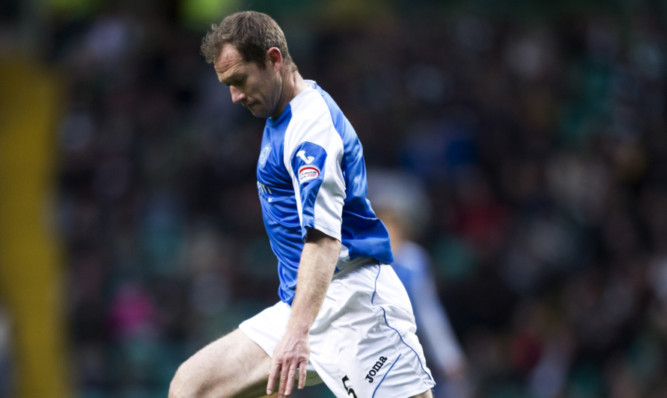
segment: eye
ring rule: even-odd
[[[241,76],[234,79],[231,84],[236,86],[239,87],[245,84],[246,80],[246,76]]]
[[[235,75],[221,81],[224,85],[228,87],[231,86],[240,87],[245,84],[247,76],[245,75]]]

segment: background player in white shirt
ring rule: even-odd
[[[242,12],[228,16],[203,39],[202,54],[214,67],[220,81],[229,87],[232,100],[249,109],[253,115],[267,119],[257,166],[257,184],[265,227],[278,262],[279,302],[241,324],[238,329],[206,346],[180,366],[170,386],[170,397],[253,397],[277,393],[278,397],[289,396],[295,384],[301,389],[309,382],[322,380],[338,397],[430,397],[434,381],[425,363],[422,348],[416,336],[414,315],[405,289],[389,264],[393,259],[386,228],[375,215],[366,197],[366,174],[362,147],[353,128],[331,97],[314,82],[302,79],[290,56],[282,30],[268,15],[255,12]]]

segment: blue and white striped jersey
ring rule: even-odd
[[[266,119],[257,170],[257,182],[263,218],[272,249],[278,260],[278,273],[280,281],[279,298],[290,305],[294,296],[299,263],[308,229],[315,229],[341,241],[342,247],[337,270],[356,259],[371,258],[383,263],[391,263],[393,259],[387,230],[381,221],[376,217],[366,196],[367,191],[366,172],[362,147],[354,129],[333,99],[314,82],[307,80],[308,88],[294,98],[279,117]]]

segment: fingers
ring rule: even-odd
[[[279,397],[281,397],[285,396],[285,392],[286,388],[288,375],[289,371],[289,365],[284,363],[283,362],[282,366],[279,383]]]
[[[267,395],[271,395],[273,392],[274,388],[276,384],[278,373],[281,369],[281,365],[278,361],[274,360],[272,362],[271,370],[269,376],[267,387]]]
[[[298,371],[298,389],[302,389],[305,387],[306,377],[306,371],[307,363],[303,362],[299,365],[293,363],[288,365],[280,361],[274,360],[272,366],[267,386],[267,395],[271,395],[276,384],[278,381],[278,393],[279,397],[286,397],[292,394],[295,378]],[[277,379],[279,373],[280,375],[279,379]]]
[[[278,383],[278,396],[281,397],[290,396],[294,380],[295,368],[294,370],[287,364],[274,359],[272,364],[271,373],[269,374],[269,378],[267,386],[267,395],[272,395],[274,388]]]
[[[298,389],[302,389],[305,387],[306,379],[306,370],[307,364],[306,362],[302,362],[299,366],[298,371],[299,369],[299,372]]]

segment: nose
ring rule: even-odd
[[[233,103],[237,103],[241,101],[245,98],[245,94],[240,90],[234,86],[230,86],[230,92]]]

